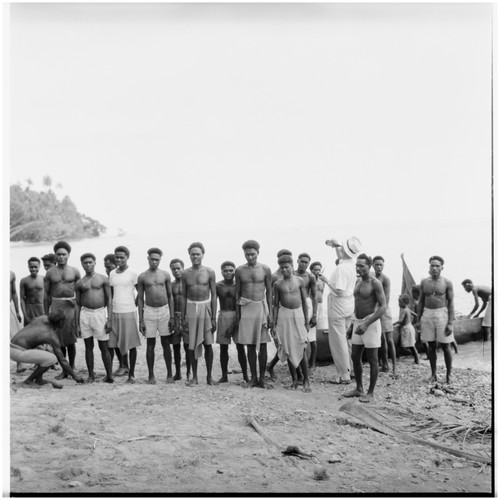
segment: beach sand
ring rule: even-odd
[[[64,388],[59,390],[46,386],[39,389],[22,388],[21,383],[27,375],[15,373],[15,363],[11,362],[11,449],[10,490],[14,493],[106,494],[177,493],[343,493],[492,493],[491,466],[457,457],[427,446],[414,445],[374,431],[339,409],[347,400],[340,395],[354,386],[331,385],[335,373],[333,365],[319,366],[312,380],[312,393],[286,389],[290,379],[286,365],[279,364],[276,369],[277,379],[272,390],[241,388],[241,373],[231,373],[229,383],[209,388],[205,382],[204,359],[199,362],[200,384],[196,387],[187,387],[184,380],[168,385],[159,341],[156,356],[157,386],[146,385],[147,371],[144,346],[138,349],[137,385],[128,385],[122,376],[113,384],[100,383],[77,385],[72,379],[63,381]],[[400,378],[395,380],[385,373],[380,375],[376,392],[377,400],[368,406],[385,414],[389,424],[403,426],[424,438],[473,453],[491,452],[491,434],[479,437],[470,432],[463,444],[464,434],[444,438],[429,431],[429,422],[441,421],[434,430],[452,422],[491,424],[491,373],[470,369],[455,369],[455,395],[434,396],[425,381],[430,375],[428,360],[416,366],[408,356],[400,360]],[[293,445],[314,456],[311,460],[285,456],[244,421],[251,415],[272,439],[284,447]],[[77,343],[76,369],[86,378],[83,341]],[[95,366],[98,377],[104,375],[99,350],[95,347]],[[219,349],[215,345],[214,379],[220,378]],[[231,346],[230,370],[239,370],[235,348]],[[313,470],[323,466],[329,478],[316,481]],[[444,377],[443,354],[439,352],[439,377]],[[50,370],[46,378],[51,379],[60,372]],[[269,361],[274,353],[274,346],[269,343]],[[367,386],[368,368],[365,364],[364,371]]]

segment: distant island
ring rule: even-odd
[[[32,188],[33,183],[29,178],[24,186],[19,182],[10,186],[10,241],[26,241],[30,242],[51,241],[63,239],[76,239],[98,237],[106,232],[106,227],[98,221],[86,215],[79,213],[75,205],[68,196],[64,196],[62,200],[58,200],[56,194],[52,189],[52,179],[46,175],[43,179],[43,184],[46,189],[38,191]]]

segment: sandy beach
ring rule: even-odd
[[[27,389],[20,385],[26,374],[15,374],[15,364],[11,361],[11,450],[10,489],[12,493],[108,494],[177,493],[334,493],[338,494],[375,493],[491,493],[491,466],[447,453],[428,446],[412,444],[376,431],[340,409],[348,400],[341,397],[347,386],[333,385],[334,368],[331,364],[318,367],[312,379],[312,393],[287,389],[290,379],[286,365],[277,365],[274,390],[241,388],[241,373],[231,373],[229,383],[211,387],[204,382],[204,360],[200,364],[200,385],[188,388],[183,380],[168,386],[161,351],[157,346],[156,368],[157,386],[146,385],[147,371],[144,346],[138,352],[137,385],[124,384],[125,378],[117,378],[114,384],[99,383],[78,385],[72,380],[64,380],[62,391],[53,388]],[[425,381],[429,375],[428,360],[414,366],[411,357],[400,358],[400,378],[394,379],[384,372],[379,378],[376,403],[367,406],[385,417],[388,424],[427,440],[478,454],[491,454],[491,380],[491,372],[464,368],[455,369],[454,394],[434,395]],[[76,368],[86,379],[83,342],[78,340]],[[285,456],[280,452],[291,444],[311,457]],[[250,415],[272,441],[268,441],[245,421]],[[240,368],[232,345],[229,369],[236,371]],[[97,347],[95,352],[97,376],[104,375]],[[215,377],[220,377],[219,350],[215,346]],[[439,352],[438,377],[444,377],[443,359]],[[46,377],[50,379],[61,372],[51,370]],[[315,479],[315,472],[327,476],[324,480]],[[270,345],[270,356],[274,355],[274,347]]]

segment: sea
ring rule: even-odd
[[[322,262],[325,275],[329,277],[335,268],[336,253],[333,249],[325,245],[326,239],[335,238],[341,240],[354,235],[362,241],[364,252],[371,256],[382,255],[385,260],[384,272],[391,280],[391,295],[390,304],[394,322],[399,314],[397,299],[401,292],[402,276],[402,254],[416,282],[427,276],[429,267],[428,260],[431,255],[441,255],[445,261],[442,275],[450,279],[454,287],[456,313],[464,315],[468,314],[474,306],[473,295],[465,292],[460,282],[469,277],[475,284],[492,285],[492,239],[491,228],[486,220],[466,225],[456,221],[428,222],[377,223],[340,226],[336,224],[326,227],[244,227],[225,227],[222,218],[220,229],[170,232],[164,229],[148,234],[111,234],[93,238],[68,241],[73,248],[68,263],[80,269],[80,256],[89,251],[97,257],[96,271],[104,274],[103,257],[119,245],[125,245],[131,252],[129,266],[139,272],[147,269],[147,250],[152,247],[159,247],[165,252],[160,267],[168,271],[170,259],[180,258],[188,268],[190,264],[187,248],[194,241],[201,241],[206,249],[203,264],[215,270],[217,279],[221,279],[220,266],[222,262],[228,260],[240,265],[245,262],[241,244],[248,239],[256,239],[261,245],[259,261],[270,266],[273,272],[278,268],[276,254],[282,247],[291,250],[295,260],[301,252],[309,253],[312,259]],[[35,243],[11,242],[9,268],[16,273],[18,287],[20,279],[28,274],[27,260],[33,256],[40,257],[53,251],[53,242]],[[485,360],[490,360],[487,347]],[[478,360],[473,356],[473,365]]]

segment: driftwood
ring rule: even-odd
[[[156,434],[150,434],[148,435],[130,438],[128,439],[124,439],[118,442],[119,444],[125,442],[139,441],[140,440],[160,438],[161,439],[166,439],[170,438],[179,437],[178,435]],[[203,439],[217,439],[217,437],[215,436],[192,435],[184,435],[181,437],[195,437]]]
[[[439,450],[456,456],[483,463],[491,464],[491,458],[473,454],[435,443],[429,442],[393,428],[379,418],[363,404],[353,402],[349,402],[340,407],[340,410],[363,421],[368,426],[380,432],[411,443],[432,447]]]

